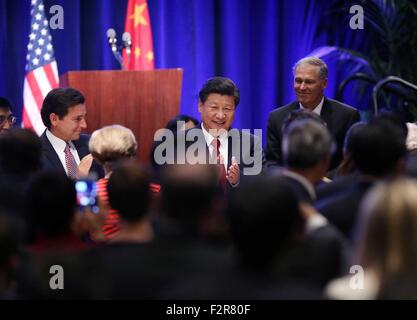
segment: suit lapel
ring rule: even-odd
[[[60,170],[64,172],[65,174],[65,170],[58,156],[49,140],[46,135],[46,130],[41,136],[42,147],[43,151],[44,158],[50,168],[54,169],[55,170]]]
[[[232,139],[229,135],[228,138],[228,155],[227,164],[227,168],[229,168],[232,163],[232,159],[231,161],[233,155],[234,155],[232,148]],[[237,159],[237,161],[241,160],[239,159]],[[237,162],[239,163],[241,162],[239,162]]]
[[[332,116],[332,110],[329,103],[328,99],[324,98],[324,100],[320,116],[325,121],[330,132],[332,132],[332,120],[331,122]]]
[[[72,141],[76,149],[80,160],[89,153],[88,146],[82,141],[80,136],[80,140],[76,140]]]

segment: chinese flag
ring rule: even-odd
[[[124,64],[127,70],[149,70],[154,69],[154,55],[152,41],[152,35],[147,0],[129,0],[127,10],[125,27],[125,31],[131,33],[132,41],[131,54],[129,64],[127,61],[127,57],[126,50],[124,50],[123,55]]]

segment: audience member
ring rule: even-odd
[[[25,241],[30,241],[33,236],[30,223],[28,225],[28,218],[25,214],[26,204],[26,195],[31,181],[33,177],[41,168],[41,143],[39,138],[34,132],[27,129],[13,128],[0,135],[0,206],[5,208],[24,224],[25,230]]]
[[[303,119],[301,120],[296,120],[288,124],[283,134],[282,148],[284,169],[282,172],[289,180],[293,186],[301,202],[313,204],[316,198],[314,186],[319,183],[327,171],[330,162],[333,145],[333,141],[330,134],[324,125],[313,119]]]
[[[173,131],[171,132],[175,132],[179,130],[187,130],[192,128],[198,125],[199,124],[198,120],[190,116],[182,114],[179,115],[169,120],[165,127],[167,129]],[[178,125],[184,122],[182,126],[178,127],[180,126]]]
[[[7,213],[7,210],[0,209],[0,300],[6,300],[17,299],[17,292],[15,274],[16,272],[21,242],[18,225],[11,215]]]
[[[29,189],[28,194],[27,208],[30,219],[36,231],[35,241],[29,246],[32,252],[41,254],[45,252],[58,251],[73,251],[85,249],[87,246],[81,239],[82,230],[78,230],[81,213],[77,213],[76,208],[77,204],[75,187],[73,182],[67,177],[55,172],[45,172],[34,179]]]
[[[301,212],[306,222],[306,235],[304,243],[294,254],[294,263],[293,272],[302,276],[307,274],[308,278],[320,286],[324,286],[329,280],[345,271],[345,262],[348,255],[344,237],[319,213],[312,206],[316,198],[314,186],[320,182],[327,171],[334,146],[333,140],[327,128],[319,121],[313,117],[308,117],[308,114],[304,114],[305,119],[284,123],[283,144],[282,148],[284,168],[280,173],[285,177],[296,194],[299,202]],[[317,255],[314,260],[302,259],[306,255]]]
[[[3,133],[11,128],[12,128],[16,121],[16,117],[13,116],[12,112],[12,108],[10,103],[6,98],[0,97],[0,134]]]
[[[332,171],[334,172],[326,175],[334,180],[328,183],[321,183],[316,187],[317,199],[319,200],[341,192],[345,190],[359,179],[359,173],[353,159],[352,151],[356,142],[356,137],[363,126],[367,124],[364,122],[358,122],[353,125],[347,132],[344,144],[343,155],[343,159],[339,166]]]
[[[149,242],[153,237],[153,232],[149,217],[150,200],[149,179],[148,173],[140,167],[135,165],[126,165],[118,168],[111,174],[107,187],[109,200],[111,207],[117,210],[121,218],[121,230],[113,239],[113,241],[120,242]]]
[[[357,255],[357,265],[362,268],[361,274],[355,274],[336,280],[329,284],[326,291],[329,297],[335,299],[417,299],[417,290],[415,285],[417,278],[417,185],[415,181],[401,178],[381,182],[369,191],[361,203],[359,231],[356,251]],[[352,287],[352,276],[356,278]]]
[[[385,115],[372,120],[366,125],[361,127],[355,135],[355,142],[352,146],[352,157],[360,173],[359,179],[348,188],[341,193],[320,200],[316,205],[317,209],[321,213],[347,237],[352,240],[352,234],[357,216],[359,204],[363,196],[370,187],[378,180],[387,177],[402,174],[404,170],[406,151],[406,134],[403,127]]]
[[[94,234],[94,239],[98,241],[102,240],[100,236],[104,235],[105,239],[112,239],[120,230],[120,218],[118,213],[115,209],[111,207],[108,201],[108,195],[107,188],[108,180],[115,168],[123,163],[136,161],[137,145],[136,138],[131,130],[120,125],[110,125],[94,131],[89,142],[89,149],[93,157],[104,169],[105,177],[97,181],[97,186],[98,196],[101,202],[102,208],[105,214],[104,226],[102,232]],[[155,184],[150,184],[150,188],[155,195],[160,191],[160,186]]]
[[[186,115],[180,114],[169,120],[165,127],[165,129],[175,134],[179,131],[184,131],[195,127],[199,124],[198,120],[190,116]],[[155,151],[158,146],[164,142],[163,134],[160,138],[157,131],[155,135],[153,144],[151,150],[150,157],[150,161],[152,168],[152,181],[159,182],[160,180],[161,168],[155,160]],[[163,155],[166,156],[166,153]]]

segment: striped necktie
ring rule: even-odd
[[[226,191],[227,181],[226,176],[226,172],[224,164],[224,159],[220,153],[220,141],[218,138],[214,138],[212,142],[213,150],[213,156],[216,161],[216,163],[219,167],[219,184],[222,188],[225,192]]]
[[[72,179],[76,179],[77,177],[77,169],[78,167],[75,160],[73,155],[71,152],[69,143],[67,142],[66,146],[64,150],[65,156],[65,160],[67,171],[67,175]]]

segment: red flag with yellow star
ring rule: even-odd
[[[127,70],[149,70],[154,69],[154,55],[152,41],[152,35],[147,0],[129,0],[127,10],[125,27],[125,31],[130,33],[132,41],[130,61],[128,63],[128,57],[124,49],[123,56],[124,64]]]

